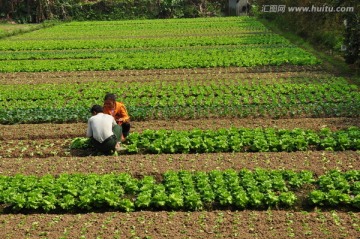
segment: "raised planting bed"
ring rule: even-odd
[[[20,175],[10,176],[0,176],[0,202],[3,208],[16,211],[21,209],[47,211],[60,210],[70,211],[78,209],[87,211],[110,208],[122,211],[147,210],[211,210],[221,208],[246,209],[285,208],[315,206],[320,206],[360,208],[360,170],[352,170],[344,172],[333,170],[315,178],[311,171],[274,170],[258,169],[252,171],[245,169],[238,171],[229,169],[224,171],[214,170],[209,172],[171,171],[165,173],[157,180],[151,176],[144,176],[140,179],[134,178],[125,173],[100,175],[94,174],[63,174],[56,176],[46,175],[41,177]]]
[[[311,130],[298,129],[289,130],[270,128],[258,128],[254,129],[238,128],[234,128],[214,130],[202,130],[196,129],[188,131],[164,130],[146,130],[141,133],[132,133],[127,139],[125,143],[127,153],[201,153],[224,152],[279,152],[283,151],[287,152],[313,150],[333,150],[337,151],[350,150],[360,150],[360,130],[357,126],[349,128],[332,132],[329,128],[323,128],[318,132]],[[70,147],[72,149],[86,149],[91,147],[89,138],[79,137],[72,140]]]

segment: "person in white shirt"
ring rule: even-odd
[[[103,112],[103,108],[99,105],[93,105],[90,111],[91,111],[92,115],[88,121],[88,124],[86,136],[91,138],[91,142],[95,147],[99,151],[107,155],[113,154],[115,151],[119,151],[121,148],[120,143],[122,132],[121,126],[119,126],[111,115],[105,114]]]

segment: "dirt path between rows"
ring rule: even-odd
[[[0,238],[16,239],[21,238],[155,238],[170,238],[174,239],[183,238],[220,238],[267,239],[310,238],[315,239],[334,238],[359,239],[359,232],[360,212],[324,212],[320,211],[306,212],[280,211],[276,210],[258,211],[247,210],[243,211],[224,211],[200,212],[150,212],[146,211],[127,213],[112,212],[75,214],[34,214],[26,215],[20,214],[0,215]]]
[[[317,151],[308,151],[304,152],[296,152],[288,153],[284,152],[276,153],[223,153],[201,154],[190,154],[130,155],[108,156],[68,157],[50,157],[41,158],[37,157],[31,158],[23,158],[19,157],[9,158],[4,158],[0,160],[0,174],[5,175],[14,175],[19,173],[27,175],[33,175],[42,176],[47,174],[56,175],[64,173],[94,173],[101,174],[126,172],[136,177],[140,177],[144,175],[153,175],[158,178],[165,172],[170,170],[179,171],[179,170],[198,171],[224,170],[229,169],[239,170],[244,168],[253,169],[257,168],[276,169],[289,169],[297,171],[304,170],[309,170],[314,172],[315,176],[324,174],[326,171],[334,169],[345,171],[353,169],[360,170],[360,152],[351,151],[339,152]]]
[[[268,66],[246,67],[230,67],[179,69],[161,69],[139,70],[104,71],[89,71],[67,72],[48,72],[26,73],[19,72],[15,73],[0,73],[0,84],[40,84],[81,83],[97,81],[105,81],[112,80],[130,82],[147,82],[156,79],[163,81],[174,80],[203,79],[226,79],[228,78],[234,79],[270,78],[303,77],[308,77],[310,78],[329,75],[329,73],[324,72],[321,65],[309,66],[281,65],[283,66]]]

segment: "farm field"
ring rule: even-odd
[[[243,17],[228,18],[114,21],[104,22],[69,22],[0,40],[0,238],[355,238],[359,238],[360,232],[360,88],[346,76],[336,74],[312,54],[294,45],[282,36],[272,32],[254,18]],[[106,92],[116,93],[125,104],[131,116],[131,134],[125,145],[128,149],[117,156],[98,155],[91,150],[72,146],[74,138],[84,138],[91,105],[101,103]]]

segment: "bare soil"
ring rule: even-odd
[[[307,212],[281,211],[277,210],[257,211],[246,210],[242,211],[231,211],[223,210],[208,212],[153,212],[145,211],[128,213],[112,212],[77,214],[18,214],[0,215],[0,238],[210,238],[268,238],[311,238],[315,239],[332,238],[359,239],[359,232],[360,212],[341,212],[331,211],[325,212],[319,211]]]
[[[27,73],[0,73],[0,84],[42,84],[46,83],[49,84],[72,83],[77,84],[95,81],[103,81],[114,80],[124,82],[144,82],[151,81],[155,79],[163,81],[185,81],[189,79],[209,80],[222,79],[278,79],[290,77],[300,77],[319,78],[331,75],[323,70],[321,66],[299,66],[286,65],[282,66],[271,66],[249,67],[210,68],[180,69],[167,69],[145,70],[133,70],[111,71],[90,71],[68,72],[49,72]]]
[[[106,156],[70,157],[49,156],[45,157],[20,157],[4,158],[0,159],[0,174],[5,175],[14,175],[19,173],[27,175],[34,175],[41,176],[46,174],[57,175],[63,173],[94,173],[101,174],[126,172],[138,177],[145,175],[153,175],[158,177],[165,172],[171,170],[175,170],[204,171],[233,169],[238,170],[245,168],[252,169],[258,168],[277,169],[291,169],[296,171],[305,170],[313,171],[316,175],[320,175],[331,169],[337,169],[345,171],[352,169],[360,169],[360,152],[351,151],[339,152],[317,151],[305,151],[307,152],[255,153],[224,153],[202,154],[158,154]]]

